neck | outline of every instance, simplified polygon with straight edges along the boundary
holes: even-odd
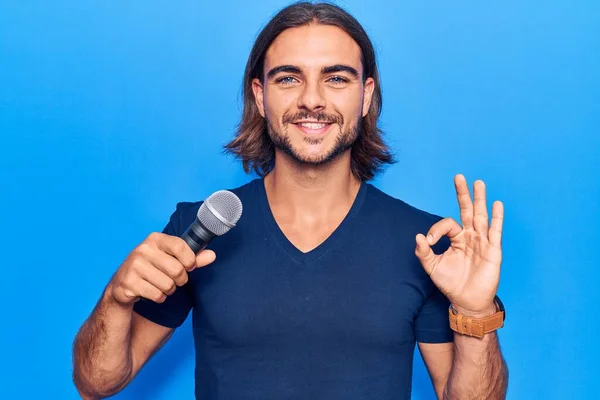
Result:
[[[271,208],[278,214],[286,215],[290,218],[303,215],[311,218],[315,218],[337,212],[339,210],[347,210],[352,204],[360,187],[360,181],[352,174],[350,166],[351,157],[350,149],[327,164],[318,166],[299,164],[286,154],[276,150],[275,168],[265,178],[265,187]]]

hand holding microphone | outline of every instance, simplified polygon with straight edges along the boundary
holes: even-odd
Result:
[[[131,252],[118,270],[108,286],[113,298],[122,305],[131,305],[141,298],[145,298],[160,303],[164,302],[168,295],[173,294],[178,286],[183,286],[188,280],[188,273],[198,267],[203,267],[213,262],[217,255],[211,250],[203,251],[207,244],[214,238],[228,232],[237,222],[241,216],[242,210],[242,204],[238,197],[230,191],[222,190],[214,193],[205,200],[198,211],[196,219],[184,233],[181,238],[161,233],[152,233],[138,246]]]

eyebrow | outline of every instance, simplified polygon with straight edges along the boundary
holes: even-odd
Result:
[[[350,74],[355,78],[359,78],[359,74],[357,70],[351,66],[340,64],[336,64],[336,65],[324,67],[320,70],[322,74],[328,74],[338,72],[346,72]],[[300,74],[303,72],[299,67],[291,65],[282,65],[273,68],[267,72],[267,79],[272,79],[276,75],[282,72]]]
[[[270,79],[272,78],[276,75],[282,72],[299,74],[302,72],[300,68],[292,65],[282,65],[272,68],[267,74],[267,78]]]
[[[322,74],[328,74],[338,72],[346,72],[350,74],[355,78],[359,78],[359,74],[357,70],[354,68],[350,66],[341,64],[337,64],[332,66],[326,67],[324,67],[321,71]]]

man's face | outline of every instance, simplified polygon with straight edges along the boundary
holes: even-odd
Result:
[[[362,80],[363,70],[360,47],[346,32],[334,26],[310,25],[286,30],[280,34],[267,51],[264,66],[264,85],[257,78],[253,82],[253,90],[258,108],[262,116],[266,118],[269,134],[276,147],[300,163],[316,165],[327,163],[351,147],[358,135],[362,119],[368,112],[374,87],[373,79]]]

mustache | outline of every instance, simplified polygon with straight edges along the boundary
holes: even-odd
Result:
[[[343,124],[343,120],[342,116],[338,115],[333,115],[322,112],[300,112],[293,114],[287,114],[283,116],[282,121],[283,124],[293,123],[294,122],[300,120],[308,119],[315,120],[319,122]]]

